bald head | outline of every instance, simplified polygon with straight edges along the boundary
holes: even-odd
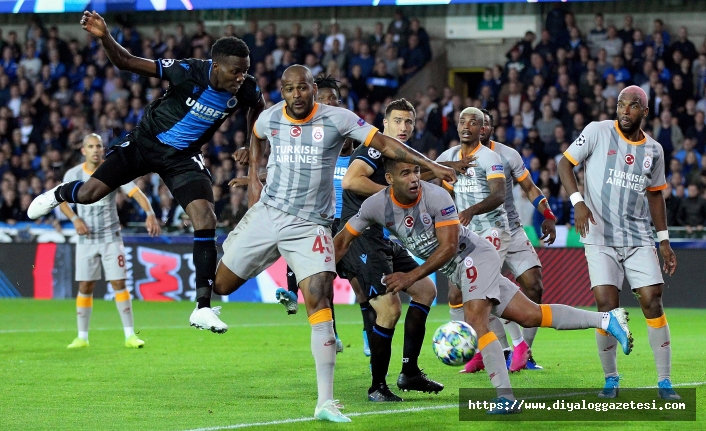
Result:
[[[294,82],[299,82],[304,81],[313,85],[314,83],[314,79],[309,69],[304,66],[300,65],[292,65],[285,70],[282,76],[282,81],[283,83],[287,81]]]
[[[647,95],[643,89],[638,86],[632,85],[625,88],[621,91],[619,95],[618,100],[625,100],[638,101],[643,109],[648,107],[648,99]]]
[[[102,144],[102,137],[99,135],[95,133],[91,133],[91,134],[86,135],[83,140],[83,146],[86,146],[90,144],[94,144],[98,143]]]
[[[312,75],[308,68],[300,65],[292,65],[285,70],[282,76],[282,83],[281,92],[286,104],[286,111],[287,115],[299,120],[307,118],[314,108],[314,102],[317,92],[317,88]]]

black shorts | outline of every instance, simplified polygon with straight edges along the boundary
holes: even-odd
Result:
[[[288,290],[294,292],[298,292],[298,287],[297,280],[296,276],[291,268],[288,265],[286,271],[287,279],[287,286]],[[336,235],[339,229],[340,218],[336,218],[333,222],[331,227],[332,233],[332,238]]]
[[[419,266],[412,256],[400,245],[376,235],[369,235],[363,234],[353,240],[348,251],[339,264],[339,269],[349,280],[355,277],[368,300],[385,293],[386,287],[382,282],[383,277],[394,272],[410,272]]]
[[[192,201],[198,199],[206,199],[213,204],[212,179],[210,173],[204,164],[204,160],[202,155],[183,150],[179,150],[166,144],[156,143],[146,139],[137,140],[134,136],[128,136],[125,140],[111,147],[106,153],[105,160],[92,176],[108,185],[113,190],[139,177],[153,172],[159,174],[178,203],[184,208]]]

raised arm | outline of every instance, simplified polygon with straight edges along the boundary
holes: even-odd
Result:
[[[373,137],[369,145],[381,152],[383,156],[407,163],[418,165],[431,171],[439,179],[452,183],[456,181],[456,174],[453,169],[441,165],[429,159],[415,150],[405,145],[398,140],[384,135],[378,132]]]
[[[401,273],[397,272],[386,276],[384,280],[387,286],[387,292],[398,292],[407,288],[416,282],[438,270],[451,260],[455,256],[458,246],[460,224],[456,223],[448,225],[435,228],[437,239],[439,244],[436,250],[432,254],[424,263],[408,273]]]
[[[134,56],[116,42],[107,29],[107,25],[102,17],[94,11],[93,12],[85,11],[80,21],[82,28],[96,37],[100,39],[107,56],[111,63],[120,69],[135,73],[141,75],[151,77],[159,77],[156,63],[154,61]]]
[[[138,189],[131,197],[136,201],[146,214],[145,226],[149,235],[152,236],[158,236],[161,232],[161,228],[159,222],[156,217],[153,209],[147,197],[142,191]]]
[[[665,202],[661,190],[656,190],[652,191],[648,190],[646,193],[651,217],[655,227],[658,237],[660,252],[664,260],[663,271],[671,276],[675,271],[677,266],[676,257],[671,247],[669,242]]]
[[[350,165],[342,180],[342,188],[364,197],[370,196],[385,188],[385,186],[376,183],[370,179],[374,172],[373,168],[365,162],[361,160],[354,160]]]
[[[492,178],[488,180],[490,195],[480,202],[459,213],[459,219],[464,226],[467,226],[475,215],[487,213],[497,208],[505,202],[505,177],[500,178]]]

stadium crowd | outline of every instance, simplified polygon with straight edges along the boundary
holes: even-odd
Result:
[[[506,63],[488,67],[477,90],[468,95],[455,94],[452,89],[431,87],[418,91],[412,101],[417,111],[415,130],[408,144],[432,158],[459,142],[456,125],[461,109],[470,106],[489,109],[494,118],[494,139],[517,148],[537,185],[543,190],[561,224],[573,224],[572,207],[560,183],[556,165],[563,152],[590,121],[615,118],[618,92],[631,83],[644,88],[650,97],[650,113],[642,128],[664,146],[669,187],[665,191],[669,226],[685,226],[689,234],[701,230],[706,221],[706,169],[701,165],[706,147],[706,41],[699,46],[690,41],[687,28],[681,27],[671,34],[660,19],[653,21],[651,29],[635,27],[631,16],[626,16],[622,25],[606,25],[603,15],[596,14],[593,28],[578,28],[573,14],[560,4],[546,15],[546,23],[539,36],[530,31],[508,51]],[[102,136],[108,148],[132,130],[143,114],[143,108],[166,91],[167,82],[119,71],[111,65],[97,40],[87,34],[85,40],[63,40],[56,27],[46,28],[35,16],[23,33],[0,33],[0,222],[11,224],[28,221],[26,210],[34,196],[59,184],[65,171],[82,161],[81,144],[84,135],[94,132]],[[316,75],[330,75],[341,83],[341,104],[381,130],[385,105],[396,96],[397,89],[432,59],[430,38],[419,20],[397,11],[389,25],[379,22],[369,29],[357,27],[347,34],[335,23],[326,32],[319,22],[306,34],[297,22],[287,32],[252,20],[241,33],[232,24],[224,27],[221,35],[209,34],[201,22],[191,35],[179,23],[171,33],[156,27],[152,34],[142,34],[123,21],[111,31],[116,40],[131,53],[149,59],[190,57],[207,59],[211,44],[220,36],[240,36],[250,48],[251,69],[269,106],[282,100],[279,90],[281,73],[292,64],[304,64]],[[229,228],[236,225],[247,209],[244,189],[227,187],[228,180],[247,173],[230,155],[246,144],[246,118],[241,114],[229,118],[203,149],[213,178],[218,223]],[[157,175],[148,175],[135,181],[148,198],[164,225],[188,229],[188,220]],[[120,193],[117,200],[121,224],[145,219],[141,208]],[[532,225],[533,207],[528,203],[523,222]],[[41,223],[66,220],[58,210]]]

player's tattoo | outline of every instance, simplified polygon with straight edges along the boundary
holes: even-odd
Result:
[[[394,153],[396,160],[416,165],[420,165],[423,161],[421,159],[409,151],[402,148],[397,148]]]

